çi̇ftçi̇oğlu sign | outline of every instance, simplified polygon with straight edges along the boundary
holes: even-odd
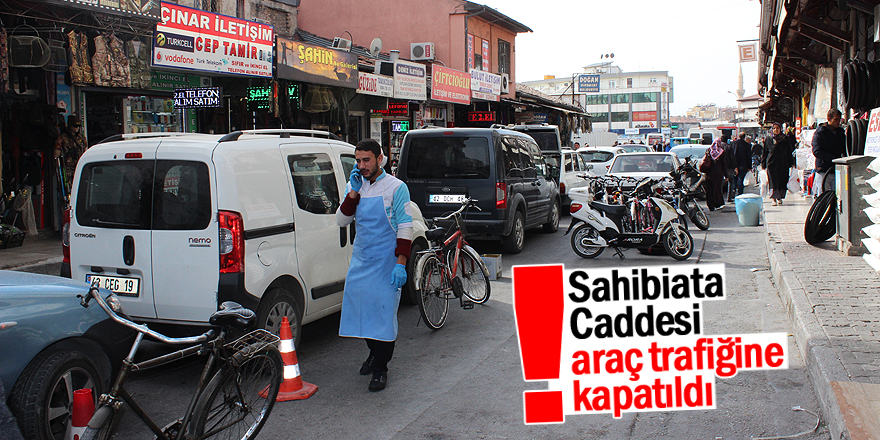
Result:
[[[216,72],[249,76],[272,77],[274,30],[272,26],[168,3],[161,2],[161,23],[157,23],[153,41],[153,65],[158,66]]]

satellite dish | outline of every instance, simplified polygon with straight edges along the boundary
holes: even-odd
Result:
[[[381,50],[382,48],[382,42],[381,38],[377,37],[372,40],[372,41],[369,48],[369,51],[372,57],[376,58]]]

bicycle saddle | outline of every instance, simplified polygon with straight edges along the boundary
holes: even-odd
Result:
[[[221,304],[219,310],[213,313],[209,319],[211,325],[223,327],[228,326],[244,331],[248,330],[254,324],[256,316],[252,310],[243,307],[239,304],[232,301],[226,301]]]
[[[441,241],[445,238],[446,232],[445,228],[437,227],[427,230],[425,233],[427,239],[434,241]]]
[[[626,213],[628,207],[621,205],[616,205],[606,204],[594,201],[590,203],[590,207],[600,211],[605,212],[612,215],[622,215]]]

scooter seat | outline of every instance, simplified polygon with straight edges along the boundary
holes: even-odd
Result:
[[[622,205],[618,205],[606,204],[594,201],[590,203],[590,207],[602,212],[612,215],[618,216],[623,215],[627,212],[627,207]]]

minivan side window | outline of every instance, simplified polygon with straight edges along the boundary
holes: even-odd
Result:
[[[297,201],[299,208],[305,211],[316,214],[334,214],[339,205],[339,193],[333,166],[329,155],[325,153],[315,153],[311,154],[298,154],[288,156],[288,160]]]
[[[525,141],[526,147],[525,151],[529,152],[529,158],[532,165],[531,166],[535,168],[538,175],[545,178],[549,178],[549,171],[543,157],[543,155],[539,149],[537,144],[533,142]]]
[[[75,212],[77,222],[82,226],[102,228],[147,230],[151,229],[151,215],[153,188],[153,179],[155,162],[151,160],[133,160],[123,162],[119,161],[97,162],[88,163],[82,168]]]
[[[352,155],[345,154],[340,156],[340,160],[342,165],[343,176],[348,179],[351,172],[356,166],[356,158]]]
[[[515,177],[510,174],[513,170],[516,177],[521,177],[521,166],[519,156],[520,147],[517,139],[506,136],[501,137],[501,147],[503,158],[504,172],[507,177]]]
[[[153,214],[153,230],[202,230],[208,227],[212,218],[210,184],[207,163],[193,161],[157,160],[156,163]]]

